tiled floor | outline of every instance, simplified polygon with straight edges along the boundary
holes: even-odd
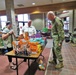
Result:
[[[64,40],[62,50],[63,59],[64,63],[63,61],[64,65],[64,67],[63,68],[58,70],[53,67],[55,66],[51,64],[49,63],[48,62],[46,73],[45,71],[45,75],[76,75],[76,46],[74,46],[70,43],[66,43]],[[50,58],[51,59],[52,59],[51,55]]]

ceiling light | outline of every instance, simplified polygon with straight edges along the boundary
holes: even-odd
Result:
[[[33,5],[35,5],[34,1],[32,4]]]
[[[41,13],[39,12],[41,11],[37,10],[33,12],[32,13],[32,14]]]
[[[65,13],[69,11],[65,10],[62,12]]]

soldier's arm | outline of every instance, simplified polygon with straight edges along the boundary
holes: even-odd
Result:
[[[64,30],[61,22],[59,20],[57,23],[57,29],[58,33],[59,43],[63,43],[62,42],[64,38]]]

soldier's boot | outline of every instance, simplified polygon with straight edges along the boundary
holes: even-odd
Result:
[[[53,64],[57,64],[57,61],[54,57],[54,59],[49,61],[49,63]]]
[[[60,68],[64,67],[63,62],[58,62],[60,63],[55,66],[56,69],[60,69]]]
[[[49,63],[54,64],[56,64],[54,60],[49,60]]]

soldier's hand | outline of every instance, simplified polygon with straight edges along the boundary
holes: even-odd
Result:
[[[61,46],[61,43],[59,43],[59,46]]]

